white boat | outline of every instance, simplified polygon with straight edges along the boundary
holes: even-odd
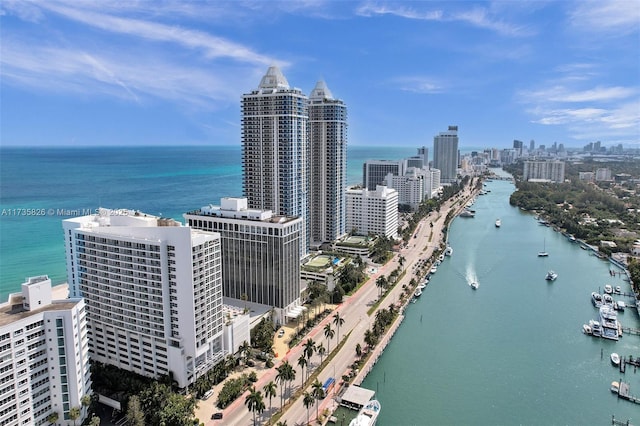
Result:
[[[592,292],[591,295],[591,300],[593,305],[598,308],[602,305],[603,301],[602,299],[602,295],[598,293],[594,292]]]
[[[606,338],[612,340],[619,340],[619,325],[617,319],[617,314],[611,306],[607,305],[602,305],[599,310],[600,316],[599,320],[601,327],[601,337]]]
[[[452,256],[453,252],[453,250],[451,246],[447,246],[447,248],[445,250],[444,254],[447,256]]]
[[[615,302],[614,309],[620,311],[624,311],[626,307],[626,303],[624,301],[620,300]]]
[[[419,287],[417,288],[416,289],[414,293],[414,297],[416,297],[416,298],[421,296],[422,292],[421,288]]]
[[[538,257],[546,257],[550,255],[546,252],[546,240],[545,238],[543,245],[543,250],[538,252]]]
[[[604,294],[603,297],[603,305],[606,305],[614,308],[615,304],[614,300],[611,295],[607,294]]]
[[[475,290],[479,288],[479,283],[477,282],[473,282],[470,284],[471,288]]]
[[[600,324],[599,322],[594,320],[590,320],[589,323],[589,325],[592,331],[592,335],[595,336],[601,336],[602,329]]]
[[[475,213],[465,209],[458,215],[461,217],[469,218],[473,218],[475,215]]]
[[[444,259],[444,254],[440,254],[442,255],[439,255],[438,259],[441,263]]]
[[[610,388],[611,392],[616,393],[616,394],[619,393],[619,382],[615,381],[613,381]]]
[[[612,294],[613,290],[613,288],[610,284],[606,284],[604,287],[604,292],[607,294]]]
[[[352,420],[349,424],[349,426],[374,426],[381,409],[381,404],[376,400],[370,400],[359,412],[355,419]]]
[[[593,334],[592,333],[592,330],[590,326],[587,324],[583,324],[583,333],[589,335]]]
[[[621,286],[616,286],[614,290],[616,294],[621,294]]]
[[[430,273],[433,274],[435,274],[437,272],[437,268],[438,267],[434,266],[430,269]]]
[[[545,278],[545,280],[550,281],[554,281],[558,276],[558,274],[552,270],[549,270]]]
[[[612,364],[616,365],[614,366],[619,366],[620,362],[620,357],[617,353],[613,352],[615,353],[611,353],[610,357]]]
[[[495,222],[495,227],[499,228],[501,225],[501,219],[498,218]]]

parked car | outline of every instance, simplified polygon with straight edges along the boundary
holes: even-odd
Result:
[[[284,336],[285,332],[285,330],[284,329],[280,329],[280,331],[278,333],[278,337],[280,338]]]
[[[202,397],[203,400],[205,400],[211,397],[213,394],[214,393],[212,389],[211,389],[204,393],[204,395]]]
[[[214,420],[218,420],[223,418],[223,413],[221,412],[217,412],[213,414],[212,413],[211,419]]]

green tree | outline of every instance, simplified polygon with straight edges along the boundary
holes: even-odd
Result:
[[[100,417],[93,415],[95,416],[92,416],[90,421],[89,422],[89,426],[100,426],[101,421]]]
[[[268,382],[263,388],[264,393],[265,397],[268,397],[270,402],[269,413],[271,416],[272,412],[272,398],[278,395],[276,393],[276,389],[277,387],[275,382],[273,381]]]
[[[319,355],[321,359],[321,365],[323,362],[323,358],[326,352],[326,349],[322,343],[321,343],[317,346],[316,350]]]
[[[361,343],[357,343],[355,349],[356,355],[360,358],[362,355],[362,348],[360,344]]]
[[[323,386],[323,385],[316,377],[316,379],[312,385],[312,396],[315,398],[316,402],[316,420],[319,416],[319,400],[325,397]]]
[[[304,370],[305,368],[308,364],[307,358],[305,357],[305,353],[303,352],[298,359],[297,364],[301,369],[301,386],[304,387]]]
[[[254,387],[250,388],[250,393],[245,399],[245,404],[248,407],[249,411],[253,413],[253,420],[254,426],[257,424],[256,419],[256,413],[260,414],[264,411],[265,407],[263,400],[262,393]]]
[[[55,412],[52,413],[47,416],[47,421],[53,425],[54,424],[58,421],[59,417],[59,413]]]
[[[127,422],[133,426],[145,426],[145,417],[144,413],[141,408],[140,401],[139,397],[136,395],[132,395],[128,402],[126,414],[125,419],[126,417]]]
[[[378,288],[378,297],[380,298],[383,289],[386,288],[387,284],[387,280],[385,276],[383,275],[382,275],[377,278],[375,283],[377,288]]]
[[[331,328],[331,324],[329,323],[327,323],[324,328],[324,334],[327,339],[328,348],[328,352],[330,352],[330,341],[335,335],[335,331]]]
[[[336,325],[337,329],[337,340],[339,343],[340,339],[340,327],[344,324],[345,320],[344,318],[340,316],[339,312],[336,312],[333,316],[333,323]]]
[[[308,392],[304,392],[303,397],[303,403],[305,407],[307,410],[307,425],[309,422],[309,407],[314,404],[314,399],[312,395]]]
[[[76,420],[80,418],[81,414],[81,410],[80,407],[72,407],[69,411],[69,418],[74,421],[74,426],[75,426],[76,422]]]

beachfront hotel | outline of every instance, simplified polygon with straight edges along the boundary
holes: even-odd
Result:
[[[395,239],[398,234],[398,194],[396,190],[379,184],[373,192],[366,189],[358,189],[352,188],[347,190],[347,230],[357,235],[367,235],[372,234],[383,235],[391,239]]]
[[[309,165],[311,152],[308,137],[308,126],[309,120],[308,99],[300,89],[290,87],[288,82],[278,67],[272,65],[263,77],[257,89],[243,95],[241,103],[243,196],[247,198],[249,209],[270,210],[277,216],[301,217],[304,225],[300,237],[301,257],[306,256],[309,246],[310,231],[309,212],[309,196],[310,180]]]
[[[96,214],[63,220],[69,290],[72,297],[84,297],[87,308],[89,351],[91,359],[153,378],[172,374],[179,387],[184,388],[195,381],[200,373],[207,371],[224,357],[223,341],[222,266],[219,234],[188,228],[171,219],[160,218],[135,211],[102,209]]]
[[[319,81],[311,93],[309,99],[309,142],[311,147],[310,168],[310,210],[309,215],[311,236],[310,240],[312,246],[319,247],[322,243],[334,241],[345,235],[346,221],[346,202],[345,193],[347,185],[347,108],[343,101],[335,98],[323,80]]]
[[[239,306],[247,302],[259,304],[274,309],[275,321],[279,323],[286,323],[287,317],[296,317],[301,310],[300,305],[301,282],[300,277],[300,239],[304,226],[301,218],[275,215],[269,210],[250,209],[246,198],[225,197],[221,199],[220,206],[209,205],[183,215],[190,228],[215,232],[220,234],[221,238],[223,281],[223,293],[225,298],[235,299],[234,303]]]
[[[441,174],[440,178],[442,183],[450,184],[456,182],[457,178],[458,156],[458,126],[449,126],[448,131],[439,133],[434,139],[434,149],[433,168],[440,170]]]
[[[46,276],[29,277],[22,285],[21,292],[9,295],[8,301],[0,305],[0,425],[40,425],[51,424],[48,419],[50,415],[57,415],[56,425],[69,425],[84,421],[87,413],[81,402],[82,398],[91,393],[91,384],[85,304],[82,298],[67,298],[67,294],[53,294],[51,280]],[[70,418],[69,413],[72,408],[80,408],[80,417],[75,421]]]

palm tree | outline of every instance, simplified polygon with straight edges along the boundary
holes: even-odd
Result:
[[[303,405],[304,403],[305,408],[307,408],[307,425],[309,422],[309,407],[313,404],[314,400],[313,396],[308,392],[304,392]]]
[[[336,312],[333,316],[334,319],[333,322],[336,325],[337,329],[337,340],[339,343],[340,339],[340,335],[339,334],[341,325],[343,325],[345,321],[343,317],[340,316],[339,312]]]
[[[54,424],[58,421],[59,417],[59,415],[57,412],[53,412],[47,417],[47,421],[53,425]]]
[[[356,347],[355,348],[356,355],[360,358],[362,355],[362,348],[360,344],[361,343],[357,343]]]
[[[248,341],[245,340],[240,346],[238,350],[239,357],[242,359],[246,366],[250,356],[250,349],[251,347]]]
[[[74,421],[74,426],[76,425],[76,421],[79,417],[80,419],[81,411],[80,407],[72,407],[69,411],[69,418]]]
[[[275,377],[275,381],[280,383],[281,406],[282,408],[283,404],[284,393],[283,388],[284,384],[287,380],[286,381],[285,364],[289,362],[286,359],[283,364],[276,368],[277,374]]]
[[[335,331],[331,328],[331,324],[329,323],[327,323],[324,328],[324,334],[327,339],[328,347],[328,352],[330,352],[330,340],[334,337],[335,333]]]
[[[324,356],[326,352],[326,348],[324,347],[322,343],[320,343],[316,348],[317,353],[320,355],[321,359],[321,365],[323,362],[323,356]]]
[[[303,352],[298,359],[297,365],[301,367],[301,387],[305,386],[304,385],[304,369],[308,364],[308,362],[305,356],[305,353]]]
[[[269,398],[270,406],[269,410],[269,414],[272,414],[272,397],[276,397],[276,384],[272,381],[268,383],[263,387],[264,395]]]
[[[254,426],[256,425],[256,412],[261,413],[265,410],[265,405],[263,401],[262,393],[256,390],[255,386],[251,388],[250,393],[245,399],[245,404],[248,407],[249,411],[253,413],[253,420]]]
[[[90,406],[91,404],[91,396],[86,394],[84,395],[83,395],[80,401],[81,403],[82,408],[86,408]]]
[[[310,367],[311,365],[310,360],[316,350],[316,344],[310,337],[303,346],[304,346],[304,352],[302,352],[306,355],[308,362],[308,366]],[[308,377],[310,368],[308,368],[307,371],[307,379]]]
[[[387,280],[385,276],[382,275],[378,277],[375,283],[378,288],[378,297],[380,297],[383,289],[385,288],[387,284]]]
[[[400,255],[398,259],[398,262],[401,267],[402,267],[406,259],[405,258],[403,255]]]
[[[319,400],[323,398],[324,398],[325,394],[324,393],[323,384],[316,378],[315,382],[312,385],[312,394],[316,400],[316,420],[319,416]]]

